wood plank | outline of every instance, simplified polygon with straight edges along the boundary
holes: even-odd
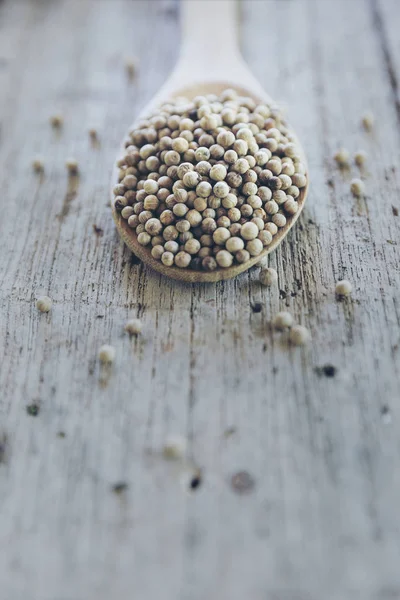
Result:
[[[119,140],[140,105],[153,95],[172,67],[178,48],[177,4],[168,1],[66,0],[35,3],[7,0],[0,7],[0,74],[0,154],[3,215],[0,225],[3,252],[0,256],[0,433],[8,448],[0,465],[0,540],[6,551],[0,567],[1,589],[6,600],[81,600],[140,597],[191,600],[209,599],[340,600],[396,598],[400,593],[398,566],[399,444],[399,247],[399,221],[391,212],[399,193],[398,175],[391,168],[400,150],[395,102],[372,4],[367,1],[243,2],[242,44],[245,56],[269,93],[288,105],[289,116],[308,152],[312,182],[308,206],[298,225],[269,262],[279,273],[279,287],[269,290],[259,286],[257,269],[225,283],[188,286],[162,278],[134,261],[117,238],[108,206],[108,178]],[[353,152],[362,147],[369,152],[366,200],[357,204],[348,192],[350,173],[340,174],[333,165],[332,154],[342,143]],[[270,317],[285,307],[312,330],[313,343],[305,350],[288,348],[283,337],[270,333]],[[188,435],[190,459],[202,469],[202,482],[196,491],[189,491],[190,468],[166,462],[159,454],[167,433]],[[118,355],[109,378],[104,377],[95,358],[102,343],[113,343]],[[245,470],[255,479],[254,489],[242,497],[232,490],[231,475]],[[78,158],[82,173],[75,190],[69,188],[63,162],[71,154]],[[143,338],[131,341],[122,330],[129,315],[140,315],[144,324]],[[355,284],[352,301],[336,302],[334,282],[344,276]],[[360,129],[360,116],[367,108],[384,117],[370,136]],[[132,53],[140,58],[138,81],[128,84],[123,70],[124,58]],[[387,0],[378,4],[393,38],[399,17]],[[38,314],[33,301],[42,291],[54,298],[54,308],[48,315]],[[46,175],[39,181],[29,169],[36,152],[45,155]],[[48,116],[59,110],[65,114],[65,127],[58,137],[48,126]],[[100,148],[91,148],[86,130],[91,124],[99,127]],[[338,369],[332,379],[315,370],[329,363]],[[35,401],[41,406],[37,418],[28,415],[24,407]],[[111,490],[116,482],[126,482],[129,488],[118,495]],[[257,301],[263,305],[260,314],[250,308]],[[104,230],[102,237],[94,234],[93,223]]]

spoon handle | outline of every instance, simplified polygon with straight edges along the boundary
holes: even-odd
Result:
[[[190,71],[196,70],[198,75],[207,76],[207,79],[227,75],[226,70],[231,71],[237,62],[242,60],[240,53],[238,40],[239,20],[239,5],[237,0],[213,0],[209,2],[202,0],[182,0],[181,5],[181,18],[182,40],[180,58],[180,69]]]

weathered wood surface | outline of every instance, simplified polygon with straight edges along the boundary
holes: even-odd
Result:
[[[93,0],[4,0],[0,4],[0,156],[1,173],[0,338],[0,595],[3,600],[101,600],[118,599],[167,600],[384,600],[400,598],[400,386],[399,225],[400,100],[398,83],[400,75],[400,8],[397,0],[335,0],[247,1],[243,3],[242,47],[246,58],[270,94],[288,105],[290,118],[308,153],[312,181],[308,205],[298,225],[269,261],[279,271],[279,289],[260,288],[256,269],[228,282],[193,287],[166,280],[136,262],[118,240],[108,205],[109,175],[119,140],[137,110],[157,90],[173,65],[178,49],[178,5],[167,1]],[[340,174],[331,162],[338,145],[369,152],[366,201],[355,202],[348,191],[351,173]],[[203,469],[201,485],[190,493],[187,470],[162,460],[159,451],[168,432],[188,435],[192,461]],[[269,321],[278,309],[286,307],[313,332],[309,349],[289,349],[282,338],[270,332]],[[112,343],[118,351],[111,377],[103,379],[95,357],[102,343]],[[229,484],[233,472],[247,470],[255,480],[254,488],[240,497]],[[130,341],[122,328],[130,315],[140,315],[145,326],[142,340]],[[127,83],[122,63],[130,53],[140,57],[140,75],[134,84]],[[353,299],[339,303],[334,296],[335,281],[344,276],[354,283]],[[75,154],[82,168],[76,187],[68,188],[64,161]],[[55,300],[50,314],[38,314],[33,300],[44,291]],[[360,116],[367,108],[375,112],[377,124],[371,135],[360,129]],[[50,129],[47,117],[59,109],[65,116],[65,127],[59,136]],[[41,180],[31,172],[30,162],[38,152],[46,158],[46,174]],[[100,130],[100,146],[92,149],[86,132],[92,124]],[[327,377],[317,369],[327,363],[337,368],[335,377]],[[25,412],[28,404],[39,403],[41,413],[35,418]],[[125,481],[129,487],[117,495],[111,487]],[[252,311],[255,302],[262,303],[261,313]],[[94,224],[105,232],[96,236]]]

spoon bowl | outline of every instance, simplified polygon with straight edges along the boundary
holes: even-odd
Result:
[[[235,89],[240,96],[249,96],[258,103],[266,102],[270,104],[272,100],[254,77],[241,57],[236,41],[235,29],[237,24],[236,13],[237,5],[235,0],[214,0],[213,7],[215,21],[225,24],[227,34],[222,55],[220,50],[209,45],[199,64],[198,59],[199,28],[193,30],[193,23],[202,23],[204,5],[202,0],[183,0],[182,21],[184,36],[184,43],[180,61],[168,80],[160,90],[138,115],[133,124],[164,102],[179,97],[185,97],[190,100],[199,95],[214,94],[219,95],[227,88]],[[287,219],[286,225],[278,230],[271,242],[259,255],[252,257],[244,263],[225,268],[218,267],[215,271],[204,271],[165,265],[153,257],[149,248],[139,244],[135,232],[115,208],[112,191],[111,198],[112,213],[120,236],[132,252],[142,261],[160,273],[174,279],[191,283],[200,282],[215,282],[232,278],[258,263],[282,242],[301,214],[308,192],[308,175],[307,186],[301,189],[297,199],[298,211]],[[118,169],[115,163],[112,176],[111,191],[118,182]],[[291,128],[305,165],[306,161],[304,152],[297,138]],[[126,148],[123,142],[121,152]],[[213,61],[217,55],[219,61]]]

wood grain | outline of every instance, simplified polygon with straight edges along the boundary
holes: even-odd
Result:
[[[118,599],[215,600],[389,600],[400,597],[399,550],[400,383],[399,222],[392,209],[400,206],[398,159],[400,152],[398,100],[400,12],[395,0],[257,1],[242,2],[242,48],[252,70],[272,96],[288,105],[288,116],[308,152],[311,186],[307,205],[295,229],[269,259],[280,275],[278,288],[261,288],[256,268],[230,281],[194,286],[166,280],[134,259],[118,238],[108,204],[109,177],[120,139],[135,115],[166,78],[178,53],[178,3],[166,1],[94,0],[3,1],[0,5],[0,168],[2,215],[0,226],[0,484],[0,596],[8,600],[101,600]],[[357,203],[348,190],[356,168],[342,174],[333,164],[332,154],[340,146],[368,151],[367,197]],[[270,317],[285,307],[312,332],[312,343],[305,349],[288,348],[285,338],[270,331]],[[188,435],[191,464],[202,469],[201,485],[190,490],[191,466],[166,462],[159,453],[168,432]],[[103,342],[116,346],[116,361],[110,372],[101,371],[96,358]],[[231,487],[231,476],[241,470],[250,473],[255,486],[243,495]],[[335,282],[344,276],[354,283],[352,299],[340,302],[334,296]],[[131,340],[122,330],[129,315],[143,319],[143,337]],[[140,57],[140,74],[134,83],[125,79],[124,61],[128,54]],[[68,183],[64,162],[72,154],[79,160],[81,177]],[[50,314],[37,313],[34,300],[43,292],[55,301]],[[377,126],[368,135],[359,124],[366,109],[375,113]],[[46,170],[42,179],[34,175],[30,165],[35,154],[44,154]],[[58,136],[49,126],[48,117],[61,110],[66,124]],[[99,129],[99,148],[91,147],[87,129],[94,124]],[[41,409],[35,418],[25,408],[35,402]],[[120,482],[129,486],[117,494],[112,487]]]

